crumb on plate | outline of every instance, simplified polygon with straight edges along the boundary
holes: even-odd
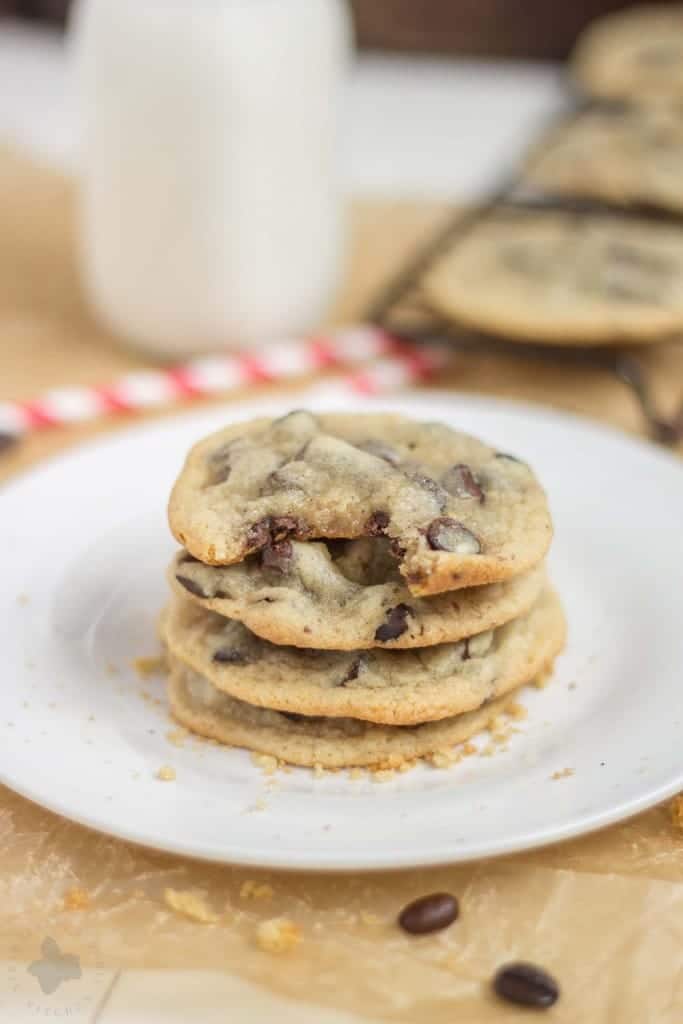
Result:
[[[215,923],[219,920],[219,916],[211,910],[202,894],[187,890],[177,890],[167,887],[164,891],[164,900],[167,906],[176,912],[194,921],[201,923]]]
[[[291,951],[301,942],[302,936],[299,927],[293,922],[286,918],[274,918],[262,922],[257,926],[256,937],[257,944],[261,950],[273,953],[283,953]]]

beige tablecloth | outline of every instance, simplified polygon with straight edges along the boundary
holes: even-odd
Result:
[[[468,866],[375,875],[318,877],[209,866],[146,851],[91,833],[38,808],[0,787],[0,959],[29,963],[47,935],[80,957],[83,966],[215,969],[253,983],[286,1020],[287,995],[321,1019],[324,1007],[386,1021],[472,1022],[527,1020],[529,1016],[491,1000],[487,982],[500,961],[520,957],[543,963],[560,978],[564,996],[547,1018],[569,1024],[665,1024],[683,1021],[683,830],[674,825],[668,808],[658,808],[604,832],[537,853]],[[125,352],[90,319],[80,296],[73,257],[73,190],[70,182],[14,153],[0,151],[0,398],[30,397],[51,386],[110,380],[144,361]],[[540,401],[582,412],[636,433],[642,429],[639,413],[623,386],[602,373],[526,365],[510,358],[478,357],[455,361],[438,385]],[[356,241],[350,273],[334,319],[350,319],[406,251],[437,221],[440,208],[416,205],[359,203],[355,211]],[[408,899],[435,889],[452,890],[462,901],[462,920],[446,933],[415,940],[395,928],[395,914]],[[111,424],[37,435],[0,461],[0,478]],[[671,345],[647,355],[663,407],[673,409],[682,392],[683,354]],[[286,954],[263,953],[255,939],[259,922],[284,915],[301,929],[302,943]],[[203,923],[172,910],[163,899],[166,888],[197,893],[219,920]],[[224,1019],[242,1021],[238,1008],[247,997],[237,988]],[[251,880],[271,888],[254,891]]]

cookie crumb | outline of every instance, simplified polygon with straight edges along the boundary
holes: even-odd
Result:
[[[290,920],[285,918],[272,918],[259,924],[256,931],[256,941],[261,950],[272,953],[284,953],[293,950],[302,940],[300,928]]]
[[[551,780],[558,780],[569,777],[573,776],[575,774],[573,769],[566,768],[561,770],[555,771],[551,776]]]
[[[680,794],[671,801],[669,805],[669,809],[671,821],[675,827],[683,830],[683,794]]]
[[[271,901],[274,895],[274,890],[268,883],[259,883],[253,880],[247,880],[242,885],[240,889],[240,899],[247,901]]]
[[[187,730],[181,728],[172,730],[165,735],[168,742],[177,747],[182,747],[187,739],[189,734]]]
[[[355,781],[360,780],[364,778],[364,773],[360,767],[355,767],[350,769],[348,773],[348,779]]]
[[[185,890],[177,890],[167,887],[164,891],[164,900],[167,906],[176,912],[196,922],[209,924],[219,922],[219,916],[210,909],[204,896],[196,892]]]
[[[252,763],[261,769],[265,775],[269,776],[275,774],[281,764],[275,756],[253,752],[252,751],[251,758]]]
[[[133,660],[133,668],[140,679],[146,679],[165,674],[166,670],[166,659],[162,656],[146,656],[138,657]]]
[[[112,662],[108,662],[105,666],[105,671],[108,676],[118,676],[120,671],[118,666]]]
[[[320,778],[324,777],[327,773],[324,767],[321,764],[317,763],[313,766],[313,774],[315,778]]]
[[[514,720],[525,720],[528,716],[528,710],[524,705],[514,702],[507,707],[506,712],[509,717]]]
[[[30,603],[30,597],[25,593],[20,593],[17,597],[17,604],[24,607]]]
[[[87,909],[91,906],[91,901],[88,892],[81,888],[77,887],[73,887],[66,892],[63,903],[63,909],[69,911],[82,911]]]
[[[160,767],[156,773],[156,778],[162,781],[176,781],[176,770],[171,766],[165,765]]]
[[[268,805],[265,799],[260,798],[252,804],[247,806],[245,813],[249,813],[260,812],[267,810]]]

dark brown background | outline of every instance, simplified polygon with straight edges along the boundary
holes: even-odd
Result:
[[[566,55],[579,32],[587,22],[598,15],[628,5],[620,0],[461,0],[352,0],[361,45],[369,47],[415,51],[505,56],[562,57]],[[69,6],[69,0],[0,0],[0,10],[17,11],[27,16],[62,21]]]

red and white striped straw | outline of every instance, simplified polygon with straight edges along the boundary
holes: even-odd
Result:
[[[177,366],[130,373],[109,385],[54,389],[34,400],[0,403],[0,435],[20,437],[37,430],[62,427],[105,417],[136,413],[177,401],[226,394],[254,385],[281,382],[327,370],[347,370],[342,384],[354,393],[375,394],[389,392],[427,379],[447,361],[446,351],[442,347],[410,345],[375,327],[359,326],[308,339],[281,341],[261,350],[200,358]]]

